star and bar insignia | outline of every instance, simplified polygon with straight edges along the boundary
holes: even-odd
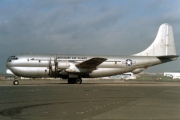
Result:
[[[126,59],[126,61],[123,61],[123,64],[126,64],[127,66],[131,66],[131,65],[136,63],[137,62],[130,60],[132,59]]]

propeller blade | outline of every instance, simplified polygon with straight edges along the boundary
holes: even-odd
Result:
[[[51,77],[52,73],[52,67],[51,62],[51,58],[50,56],[49,65],[49,74]]]

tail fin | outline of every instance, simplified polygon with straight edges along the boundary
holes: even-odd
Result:
[[[159,29],[158,33],[154,41],[148,48],[143,51],[139,53],[135,54],[135,56],[176,56],[176,52],[174,40],[172,27],[169,24],[165,23],[161,25]]]

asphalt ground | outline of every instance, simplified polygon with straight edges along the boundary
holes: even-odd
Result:
[[[180,82],[176,81],[168,82],[148,81],[148,82],[143,81],[139,81],[105,80],[83,80],[83,84],[67,84],[66,81],[54,80],[33,80],[21,80],[20,85],[16,86],[12,85],[12,80],[0,80],[0,120],[180,120]]]

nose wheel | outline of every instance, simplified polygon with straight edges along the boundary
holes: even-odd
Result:
[[[18,80],[14,80],[13,83],[13,85],[19,85],[19,81]]]

